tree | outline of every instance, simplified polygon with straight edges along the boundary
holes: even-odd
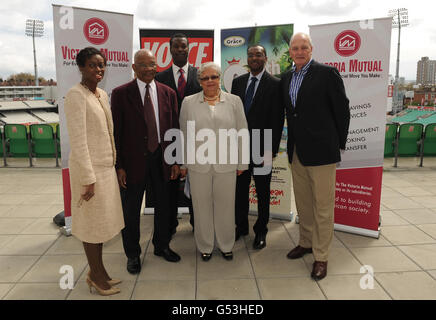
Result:
[[[29,73],[19,73],[17,74],[13,74],[9,76],[7,80],[9,81],[13,81],[23,83],[27,83],[25,84],[29,85],[34,82],[35,78],[34,75],[33,75]],[[46,80],[42,77],[40,77],[38,78],[40,82],[45,82]]]

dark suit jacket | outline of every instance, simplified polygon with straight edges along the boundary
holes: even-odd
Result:
[[[294,147],[302,164],[306,166],[315,166],[335,163],[341,161],[340,149],[345,149],[350,120],[349,101],[346,95],[343,81],[337,69],[317,62],[313,61],[305,76],[298,93],[295,108],[290,103],[289,88],[292,74],[290,70],[281,77],[281,88],[283,100],[285,105],[288,129],[288,139],[287,148],[289,161],[291,164]]]
[[[136,79],[130,82],[113,89],[111,99],[111,104],[114,126],[114,138],[117,152],[116,169],[122,168],[126,170],[128,182],[137,183],[144,181],[146,170],[146,164],[145,157],[149,152],[147,149],[147,124],[144,117],[143,104]],[[165,85],[155,81],[157,90],[159,109],[160,137],[163,154],[167,146],[172,143],[163,139],[166,131],[173,128],[179,128],[176,93],[172,89]],[[169,180],[170,172],[170,166],[164,160],[162,165],[164,180]]]
[[[253,129],[261,129],[261,134],[260,138],[261,146],[260,151],[263,156],[263,143],[264,139],[263,132],[264,129],[272,129],[272,150],[274,157],[278,152],[283,128],[284,120],[284,113],[283,104],[281,103],[280,84],[280,80],[265,71],[260,81],[247,116],[247,120],[250,133],[250,139],[252,139],[251,134]],[[239,96],[244,103],[245,98],[245,94],[250,75],[250,72],[233,79],[231,93]]]
[[[174,90],[177,93],[178,109],[180,115],[180,110],[183,99],[179,96],[174,78],[173,69],[172,71],[172,66],[167,69],[163,71],[158,73],[154,79],[168,86]],[[202,91],[202,87],[200,85],[197,78],[197,68],[193,67],[189,65],[188,70],[187,83],[185,89],[185,97]]]

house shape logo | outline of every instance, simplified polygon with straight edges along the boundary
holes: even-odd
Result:
[[[354,55],[360,48],[361,44],[361,40],[360,36],[356,31],[350,30],[345,30],[337,35],[334,41],[334,48],[337,53],[341,56],[346,57]]]
[[[104,39],[105,37],[105,29],[102,25],[97,22],[92,23],[94,24],[89,25],[88,30],[88,34],[90,38],[100,39]]]
[[[91,43],[96,45],[100,45],[106,42],[109,36],[109,29],[107,24],[102,20],[98,18],[94,17],[95,18],[91,18],[86,21],[83,27],[83,32],[86,39]]]
[[[339,50],[344,51],[351,50],[355,50],[356,46],[356,38],[348,34],[339,39]]]

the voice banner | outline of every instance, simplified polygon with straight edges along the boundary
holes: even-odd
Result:
[[[172,29],[140,29],[140,47],[147,49],[152,51],[156,58],[157,64],[157,71],[160,72],[169,68],[172,64],[172,57],[170,51],[170,46],[169,41],[172,35],[179,33],[185,34],[188,38],[189,46],[189,53],[188,60],[191,65],[197,68],[199,68],[202,63],[213,61],[214,49],[214,30],[194,30]]]
[[[68,160],[70,149],[64,109],[64,98],[69,89],[82,80],[75,60],[78,52],[85,47],[92,46],[102,51],[108,60],[104,78],[99,85],[110,97],[112,89],[132,79],[132,71],[131,67],[132,61],[133,29],[133,15],[93,10],[82,8],[53,5],[53,15],[55,50],[56,73],[58,88],[58,103],[60,120],[62,171],[64,196],[65,221],[67,233],[71,233],[71,196],[68,165]]]
[[[293,24],[280,25],[262,26],[240,28],[226,29],[221,30],[221,67],[223,71],[222,84],[223,89],[230,93],[233,79],[250,71],[247,66],[247,50],[250,45],[255,44],[260,44],[265,47],[267,54],[267,59],[266,70],[271,74],[279,77],[281,73],[288,71],[292,67],[292,62],[289,55],[289,42],[293,33]],[[279,152],[273,163],[271,183],[270,206],[270,211],[271,217],[287,220],[292,220],[291,205],[291,175],[286,151],[287,131],[286,122],[285,124]],[[257,196],[253,178],[250,187],[249,202],[250,200],[250,213],[257,214]]]
[[[350,100],[350,107],[351,119],[346,149],[342,157],[342,161],[338,166],[336,178],[335,229],[378,238],[380,230],[379,225],[380,205],[383,165],[386,116],[387,91],[389,78],[389,66],[392,18],[381,18],[377,19],[310,26],[310,33],[313,43],[313,58],[319,62],[333,66],[338,69],[344,81],[347,96]]]

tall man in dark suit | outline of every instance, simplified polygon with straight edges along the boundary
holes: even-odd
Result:
[[[255,235],[253,249],[261,249],[266,246],[267,225],[270,213],[270,192],[272,159],[278,152],[284,120],[284,113],[280,97],[280,80],[268,73],[264,68],[267,61],[266,49],[260,45],[253,45],[247,49],[247,61],[251,72],[233,79],[231,93],[239,96],[243,102],[250,133],[251,149],[251,157],[249,169],[237,177],[235,205],[236,240],[242,235],[248,235],[249,188],[252,175],[254,179],[258,201],[258,218],[253,228]],[[257,149],[261,156],[265,157],[263,163],[254,161],[253,156],[254,143],[260,144]],[[264,130],[271,130],[272,137],[268,143],[264,145]],[[268,164],[269,170],[258,174],[255,169]],[[260,130],[260,140],[253,139],[253,129]]]
[[[142,49],[135,54],[132,67],[136,74],[137,78],[130,82],[116,88],[112,91],[111,102],[114,126],[114,136],[117,154],[116,168],[121,192],[125,224],[122,234],[124,250],[128,259],[127,269],[131,274],[139,273],[141,269],[140,257],[141,251],[140,242],[140,211],[146,184],[150,184],[156,196],[156,203],[154,217],[154,231],[153,235],[154,255],[163,256],[167,261],[176,262],[180,260],[180,256],[169,248],[170,237],[170,209],[168,204],[169,186],[169,181],[178,178],[180,170],[177,164],[169,165],[164,158],[164,153],[170,142],[164,140],[165,132],[170,129],[179,129],[176,93],[170,87],[153,80],[156,73],[156,61],[151,51]]]
[[[177,92],[178,111],[180,115],[181,104],[185,96],[188,96],[200,92],[202,89],[197,78],[197,69],[189,65],[188,60],[189,48],[189,44],[187,36],[181,33],[175,33],[170,39],[170,52],[172,56],[173,62],[171,67],[157,74],[155,79],[160,82],[165,84]],[[176,228],[178,224],[177,217],[178,205],[177,201],[178,199],[179,181],[178,179],[171,182],[171,209],[172,215],[170,227],[172,233],[176,233]],[[194,224],[192,202],[190,199],[189,203],[190,221],[193,228]]]
[[[319,280],[326,276],[329,250],[333,236],[336,168],[336,164],[341,161],[341,150],[345,149],[350,119],[349,102],[345,92],[343,81],[337,69],[325,65],[312,60],[312,43],[309,35],[302,33],[297,33],[291,39],[289,53],[294,62],[293,68],[281,78],[282,93],[285,104],[288,128],[288,137],[287,150],[292,173],[295,198],[300,222],[299,226],[300,234],[299,244],[286,255],[290,259],[297,259],[308,253],[313,253],[315,259],[311,275],[312,279]]]

